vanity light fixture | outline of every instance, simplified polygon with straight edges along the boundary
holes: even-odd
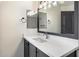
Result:
[[[30,11],[30,16],[34,15],[33,14],[33,11]]]
[[[39,4],[39,9],[43,8],[46,9],[48,8],[46,7],[50,8],[53,4],[54,7],[58,5],[58,2],[60,4],[64,4],[64,1],[41,1],[40,6]]]
[[[30,15],[30,12],[28,12],[27,15]]]
[[[31,16],[37,14],[37,11],[30,11],[26,14],[29,16]]]

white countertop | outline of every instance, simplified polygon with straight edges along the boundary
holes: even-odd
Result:
[[[36,35],[32,36],[28,36],[25,34],[24,33],[24,38],[36,47],[46,54],[51,57],[62,57],[63,55],[63,57],[68,55],[72,53],[73,52],[78,49],[78,40],[74,39],[69,39],[71,38],[67,39],[69,38],[60,39],[62,38],[58,39],[54,39],[56,38],[54,36],[50,36],[48,40],[47,38],[47,42],[41,43],[33,39],[34,38],[39,37]]]

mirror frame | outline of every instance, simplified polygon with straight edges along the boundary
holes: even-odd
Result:
[[[38,33],[46,33],[50,35],[54,35],[64,37],[76,39],[78,39],[78,1],[74,1],[74,11],[75,9],[74,14],[74,20],[75,18],[74,23],[74,34],[72,35],[65,35],[56,33],[50,32],[40,31],[39,28],[39,9],[40,11],[39,7],[37,11],[38,11],[37,18],[37,29]]]

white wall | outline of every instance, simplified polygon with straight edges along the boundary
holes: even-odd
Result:
[[[21,32],[22,32],[24,28],[25,30],[25,24],[21,24],[19,21],[20,18],[21,20],[21,17],[26,17],[26,9],[31,9],[32,7],[32,2],[22,2],[24,1],[18,2],[19,1],[15,2],[10,2],[4,1],[6,2],[0,2],[0,56],[8,57],[15,56],[20,57],[24,56],[24,47],[23,43],[24,45],[22,38]]]
[[[1,55],[1,34],[0,35],[0,57]],[[0,33],[1,33],[1,29],[0,28]],[[0,22],[0,26],[1,28],[1,24]],[[1,12],[1,7],[0,10]],[[1,18],[1,15],[0,17]],[[1,23],[1,20],[0,21]]]
[[[48,32],[61,33],[61,16],[59,15],[61,15],[60,11],[61,12],[60,6],[56,6],[58,7],[54,7],[47,9],[47,20],[50,20],[50,23],[47,23],[47,30]]]

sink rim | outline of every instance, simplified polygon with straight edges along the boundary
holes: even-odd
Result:
[[[48,41],[44,39],[39,37],[35,37],[37,38],[32,38],[32,39],[42,43],[46,42]]]

